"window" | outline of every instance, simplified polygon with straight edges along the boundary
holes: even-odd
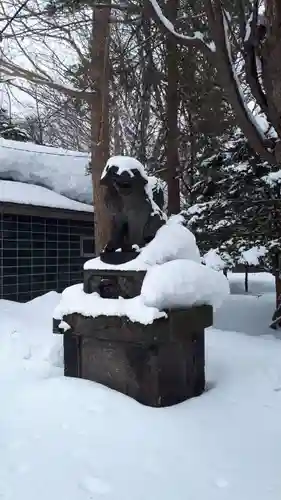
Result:
[[[94,238],[90,237],[81,236],[80,239],[80,253],[81,257],[93,257],[95,254],[95,249]]]

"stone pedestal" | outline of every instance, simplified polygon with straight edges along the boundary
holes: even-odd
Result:
[[[115,298],[122,297],[126,299],[135,297],[140,295],[141,288],[146,271],[99,269],[93,269],[91,270],[84,270],[84,292],[89,294],[94,292],[98,292],[102,298]]]
[[[125,394],[148,406],[159,407],[173,405],[195,396],[199,396],[205,390],[205,368],[204,329],[212,324],[212,306],[199,306],[184,310],[175,310],[167,311],[168,319],[156,319],[150,326],[132,322],[126,317],[116,317],[100,316],[96,318],[86,317],[76,313],[65,316],[63,319],[71,328],[65,332],[59,328],[60,320],[54,320],[54,333],[64,334],[64,351],[65,375],[87,379],[100,383]]]

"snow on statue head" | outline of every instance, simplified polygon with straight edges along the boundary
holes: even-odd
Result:
[[[164,224],[166,219],[160,207],[155,203],[152,192],[149,185],[149,179],[145,172],[143,165],[137,160],[133,158],[124,156],[116,156],[109,159],[102,174],[100,184],[106,187],[105,202],[110,213],[111,221],[111,231],[110,238],[100,257],[102,261],[111,264],[121,264],[132,260],[138,256],[139,249],[143,247],[153,240],[158,229]]]

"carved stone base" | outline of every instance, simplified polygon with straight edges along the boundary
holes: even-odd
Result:
[[[113,298],[117,299],[118,297],[131,298],[138,296],[140,293],[144,277],[146,273],[145,271],[130,271],[102,270],[96,270],[84,270],[84,292],[89,294],[95,292],[99,293],[102,298]]]
[[[64,333],[64,352],[65,375],[87,379],[100,383],[125,394],[148,406],[159,407],[173,405],[195,396],[199,396],[205,389],[205,369],[204,328],[212,325],[212,306],[201,306],[183,310],[168,311],[168,319],[158,319],[152,324],[147,326],[132,322],[127,318],[101,316],[96,318],[85,317],[79,314],[71,314],[63,318],[72,328],[64,332],[58,328],[60,321],[54,319],[54,333]]]

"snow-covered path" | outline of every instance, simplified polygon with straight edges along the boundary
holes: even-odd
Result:
[[[51,329],[52,310],[58,301],[58,295],[53,292],[26,305],[0,301],[0,405],[0,498],[4,500],[83,500],[104,498],[110,500],[246,500],[279,500],[281,488],[281,428],[280,424],[281,402],[281,342],[268,335],[266,317],[258,332],[268,337],[251,336],[226,330],[209,329],[206,334],[208,391],[201,397],[168,409],[153,409],[144,407],[129,398],[91,382],[64,378],[62,374],[61,337],[52,336]],[[228,302],[218,314],[216,321],[224,321],[230,308]],[[236,305],[235,315],[246,317],[241,299]],[[263,299],[252,296],[252,308],[258,310]]]

